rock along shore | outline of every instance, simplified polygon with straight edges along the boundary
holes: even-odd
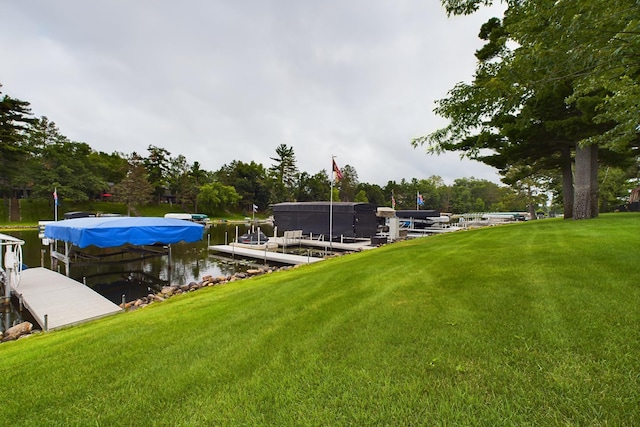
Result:
[[[222,285],[228,283],[278,271],[291,269],[297,266],[273,267],[266,266],[261,268],[256,268],[250,269],[245,272],[239,272],[232,275],[222,276],[212,276],[210,275],[204,276],[200,282],[192,282],[182,285],[172,285],[164,286],[158,293],[150,294],[145,297],[136,299],[135,301],[130,301],[120,305],[125,311],[129,311],[142,308],[153,303],[161,302],[173,296],[196,291],[203,288]]]
[[[119,306],[126,311],[131,311],[142,308],[151,304],[161,302],[173,296],[195,291],[203,288],[222,285],[231,282],[283,270],[288,270],[297,266],[287,266],[278,268],[265,266],[266,267],[250,269],[245,272],[239,272],[232,275],[222,276],[204,276],[200,282],[193,282],[183,285],[174,285],[164,286],[158,293],[150,294],[145,297],[137,299]],[[6,342],[29,336],[34,332],[40,331],[34,328],[30,322],[23,322],[6,330],[4,333],[0,333],[0,342]]]

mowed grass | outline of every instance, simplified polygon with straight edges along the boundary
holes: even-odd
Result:
[[[461,232],[408,241],[299,268],[198,291],[141,310],[0,345],[0,425],[131,425],[139,426],[242,425],[390,425],[640,425],[640,214],[614,214],[587,221],[548,220]]]

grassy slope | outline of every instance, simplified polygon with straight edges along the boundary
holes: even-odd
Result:
[[[494,425],[637,425],[640,421],[640,313],[640,275],[637,264],[640,235],[640,214],[619,214],[581,222],[550,220],[450,234],[405,242],[304,267],[200,291],[137,311],[0,346],[0,419],[15,425],[86,425],[88,419],[99,425]]]

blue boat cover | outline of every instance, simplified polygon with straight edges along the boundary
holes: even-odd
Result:
[[[154,217],[85,217],[54,222],[46,224],[44,234],[46,238],[69,242],[78,247],[83,248],[93,245],[101,248],[121,246],[127,244],[138,246],[157,244],[171,244],[181,242],[195,242],[202,239],[204,226],[200,224],[178,219]]]

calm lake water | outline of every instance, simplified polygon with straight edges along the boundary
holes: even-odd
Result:
[[[234,241],[236,236],[236,226],[239,236],[250,229],[250,224],[223,224],[215,223],[206,229],[202,241],[194,243],[182,243],[171,245],[171,268],[169,268],[169,257],[165,255],[141,259],[137,256],[133,259],[117,258],[118,262],[105,262],[86,264],[71,264],[69,277],[84,283],[116,304],[121,304],[123,297],[127,302],[158,291],[166,284],[180,285],[201,281],[202,277],[209,275],[215,276],[228,275],[247,270],[250,265],[227,259],[220,259],[215,252],[208,251],[207,245],[223,244]],[[49,246],[42,245],[37,229],[24,231],[8,231],[2,233],[14,236],[26,242],[23,246],[23,263],[28,267],[44,266],[51,269]],[[115,250],[91,247],[81,250],[92,255],[98,256]],[[267,236],[273,236],[273,227],[261,223],[260,228]],[[4,312],[1,324],[6,325],[8,318]],[[58,271],[64,274],[64,266],[60,263]],[[11,316],[15,321],[16,313],[12,313]],[[0,326],[0,330],[6,329]]]

